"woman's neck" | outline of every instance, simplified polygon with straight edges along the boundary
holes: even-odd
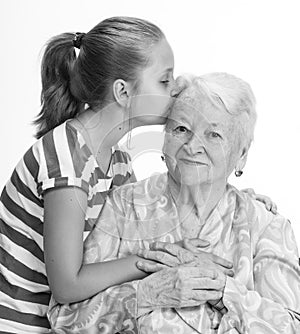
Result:
[[[194,212],[201,221],[201,224],[204,224],[211,213],[218,203],[225,192],[226,184],[223,180],[219,182],[217,181],[212,184],[207,184],[205,183],[193,185],[186,185],[178,184],[168,172],[168,182],[170,189],[171,194],[175,202],[177,209],[179,213],[184,207],[184,211]]]

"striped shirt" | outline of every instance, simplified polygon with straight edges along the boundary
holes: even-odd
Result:
[[[129,155],[114,147],[108,174],[104,175],[80,132],[67,121],[49,132],[41,138],[27,151],[14,170],[11,177],[2,191],[0,203],[0,332],[17,333],[48,333],[50,328],[46,315],[50,297],[50,292],[46,274],[43,250],[43,217],[44,213],[43,198],[44,191],[51,188],[73,186],[83,189],[88,194],[88,205],[85,218],[85,235],[90,230],[97,218],[104,203],[108,190],[115,186],[119,186],[129,181],[132,174],[131,163]]]

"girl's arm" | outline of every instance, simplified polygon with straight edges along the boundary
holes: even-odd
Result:
[[[70,303],[80,301],[86,299],[111,286],[121,284],[128,281],[144,278],[146,274],[137,268],[135,264],[139,258],[135,255],[121,259],[99,263],[83,264],[83,235],[85,220],[85,215],[87,208],[87,195],[82,189],[75,187],[67,187],[46,191],[44,197],[45,216],[44,217],[44,240],[45,262],[49,284],[55,299],[60,303]],[[114,246],[117,248],[117,242]]]
[[[255,193],[254,189],[250,188],[242,189],[242,191],[246,193],[252,197],[253,198],[263,203],[268,211],[270,211],[274,214],[277,214],[277,206],[275,202],[273,202],[271,198],[265,195],[257,194]]]

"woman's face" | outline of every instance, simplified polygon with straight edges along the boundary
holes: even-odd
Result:
[[[209,99],[204,97],[192,105],[187,101],[176,101],[167,121],[164,146],[163,150],[166,156],[166,161],[169,172],[173,177],[176,183],[183,185],[194,185],[203,183],[212,184],[220,181],[224,184],[232,171],[237,158],[236,139],[233,119],[222,107],[218,107],[212,103]]]
[[[174,58],[172,50],[166,39],[163,39],[153,47],[150,55],[149,56],[149,66],[142,70],[139,76],[139,84],[137,93],[132,102],[132,117],[142,125],[165,124],[171,98],[170,97],[170,92],[175,83],[173,78]]]

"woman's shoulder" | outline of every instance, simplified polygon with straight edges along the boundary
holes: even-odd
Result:
[[[227,192],[235,202],[236,210],[245,210],[247,220],[251,230],[255,231],[256,235],[262,233],[268,226],[274,222],[279,223],[285,224],[288,219],[278,213],[274,215],[271,211],[267,210],[264,203],[254,198],[248,193],[238,189],[231,185],[227,185]]]

